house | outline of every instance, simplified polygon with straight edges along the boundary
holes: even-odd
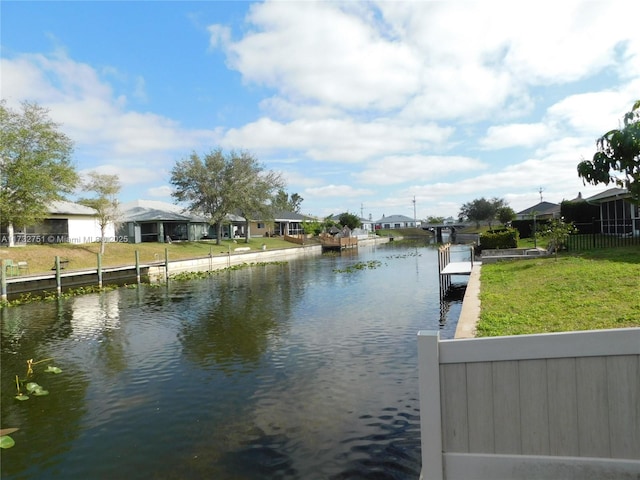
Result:
[[[370,233],[374,231],[375,222],[371,218],[357,217],[361,224],[362,225],[354,230],[354,235],[361,236],[366,236]],[[333,214],[326,218],[329,218],[338,223],[340,218],[344,214]],[[343,213],[348,213],[347,211]]]
[[[535,214],[536,220],[546,220],[560,217],[560,212],[561,208],[559,204],[543,201],[535,205],[526,209],[516,213],[516,220],[532,220]]]
[[[210,225],[207,219],[200,215],[194,214],[177,205],[160,201],[142,200],[137,200],[122,205],[118,235],[127,238],[130,243],[178,241],[195,241],[203,239],[215,238],[217,234],[215,227]],[[227,215],[223,236],[228,237],[237,236],[238,232],[243,229],[244,218],[233,215]]]
[[[90,243],[100,241],[102,235],[99,223],[96,216],[97,212],[92,208],[68,201],[53,201],[44,220],[38,224],[14,230],[15,245],[22,245],[34,243],[42,244],[63,243]],[[0,245],[9,245],[9,239],[6,224],[0,227]],[[104,235],[108,241],[115,241],[115,229],[113,224],[108,224]]]
[[[383,214],[383,217],[375,222],[374,222],[376,230],[381,229],[392,229],[415,228],[417,225],[415,219],[402,215],[393,215],[386,217]]]
[[[628,190],[619,188],[612,188],[600,193],[585,199],[586,203],[600,206],[600,233],[608,235],[627,235],[640,236],[640,207],[632,202],[631,195]]]
[[[366,232],[373,232],[374,230],[375,223],[373,222],[371,218],[366,218],[360,217],[359,219],[361,223],[361,225],[360,229]]]
[[[312,217],[293,212],[281,211],[275,211],[273,220],[259,220],[251,221],[250,230],[252,237],[275,236],[285,236],[300,235],[304,234],[303,225],[305,221],[314,221]]]

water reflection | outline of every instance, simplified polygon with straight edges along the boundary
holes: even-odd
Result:
[[[422,245],[395,243],[385,247],[378,246],[347,253],[228,272],[198,281],[174,282],[158,288],[148,286],[2,310],[2,427],[21,427],[14,436],[17,446],[2,452],[2,478],[123,478],[180,478],[252,479],[275,478],[418,478],[420,466],[416,331],[427,328],[441,328],[444,336],[452,336],[460,306],[453,301],[441,326],[436,252]],[[12,372],[22,369],[26,358],[38,358],[53,357],[65,373],[47,379],[51,395],[23,403],[12,401]],[[376,268],[348,270],[360,262],[376,261]]]

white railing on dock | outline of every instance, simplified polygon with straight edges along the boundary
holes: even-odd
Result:
[[[637,480],[640,476],[640,328],[619,329],[440,341],[438,332],[418,332],[422,458],[422,476],[425,480],[482,479],[596,479],[609,478]]]
[[[470,253],[470,261],[451,261],[451,244],[445,244],[438,248],[438,269],[439,275],[440,297],[441,301],[445,297],[451,285],[451,275],[470,275],[473,268],[474,258],[474,252],[472,247],[469,247]]]

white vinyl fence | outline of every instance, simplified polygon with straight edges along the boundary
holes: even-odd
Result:
[[[423,331],[418,333],[422,452],[422,476],[423,480],[573,479],[640,479],[640,328],[621,329],[503,337],[439,340],[439,332]]]

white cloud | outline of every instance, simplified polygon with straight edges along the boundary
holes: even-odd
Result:
[[[393,119],[378,119],[372,122],[359,122],[351,118],[300,119],[287,123],[282,123],[264,117],[240,128],[228,130],[221,141],[222,145],[232,149],[242,145],[252,150],[266,151],[280,149],[292,149],[302,151],[307,158],[325,161],[352,162],[360,162],[373,157],[400,151],[417,151],[429,147],[443,148],[444,143],[453,132],[452,128],[439,126],[433,123],[418,125],[403,124]]]
[[[480,147],[487,149],[501,149],[513,147],[532,147],[549,138],[552,133],[547,125],[539,123],[537,124],[520,124],[500,125],[489,127],[487,134],[479,143]]]
[[[305,189],[303,197],[309,196],[316,197],[331,197],[354,198],[370,195],[374,192],[369,189],[358,189],[348,185],[327,185],[320,187],[314,187]]]
[[[370,164],[361,172],[354,175],[362,184],[383,185],[390,185],[413,181],[420,182],[454,174],[458,172],[467,172],[471,170],[482,170],[488,167],[476,159],[458,156],[406,155],[408,156],[389,156]]]
[[[158,197],[162,198],[170,197],[173,190],[172,186],[165,185],[161,185],[163,186],[148,188],[146,193],[151,197]]]

